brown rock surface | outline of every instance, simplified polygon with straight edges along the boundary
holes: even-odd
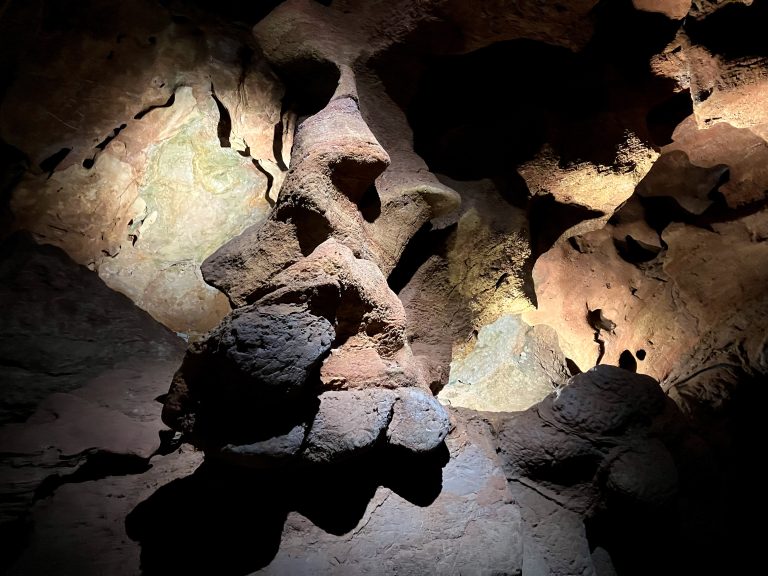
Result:
[[[0,138],[29,156],[29,167],[10,199],[15,227],[30,230],[38,241],[62,247],[74,260],[97,271],[109,286],[122,292],[173,330],[194,336],[213,328],[229,309],[226,299],[203,282],[198,265],[217,247],[266,215],[268,189],[280,186],[283,176],[273,152],[274,126],[281,121],[280,102],[282,87],[251,45],[248,34],[225,28],[211,20],[197,24],[192,18],[178,17],[148,0],[126,5],[108,0],[83,2],[75,6],[41,5],[40,12],[20,5],[9,6],[3,21],[36,32],[21,43],[29,49],[11,48],[18,61],[7,63],[19,71],[3,94],[0,110]]]
[[[754,462],[764,445],[760,414],[765,376],[766,153],[764,4],[713,0],[536,2],[427,0],[212,2],[87,0],[75,7],[37,0],[0,6],[0,199],[10,201],[16,228],[28,228],[39,241],[59,245],[159,320],[194,340],[166,395],[160,396],[181,356],[177,338],[107,291],[92,272],[76,271],[57,249],[11,240],[14,255],[1,259],[3,415],[34,417],[0,428],[3,562],[13,574],[71,573],[552,574],[740,574],[761,549],[748,521],[755,516]],[[442,401],[489,412],[445,408],[432,393]],[[158,399],[171,430],[160,430]],[[189,453],[185,440],[206,451]]]

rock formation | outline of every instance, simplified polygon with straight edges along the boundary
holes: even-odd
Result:
[[[762,40],[767,4],[760,0],[464,1],[458,0],[270,0],[247,6],[233,0],[89,0],[75,4],[36,0],[0,5],[0,391],[0,532],[6,545],[0,563],[8,574],[175,573],[636,575],[752,573],[761,549],[749,520],[756,512],[755,459],[763,444],[760,395],[767,372],[765,294],[768,265],[766,48]]]

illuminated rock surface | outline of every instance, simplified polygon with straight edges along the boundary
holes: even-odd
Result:
[[[87,2],[67,11],[52,5],[44,7],[46,34],[26,57],[26,66],[5,95],[0,112],[0,137],[29,156],[28,170],[14,190],[11,203],[15,226],[31,230],[38,241],[59,246],[79,263],[97,271],[108,286],[123,293],[172,330],[194,336],[213,328],[229,309],[225,298],[203,282],[198,265],[215,249],[253,223],[263,219],[269,209],[267,194],[280,186],[283,176],[273,149],[275,125],[281,125],[281,85],[254,52],[246,30],[231,34],[211,20],[199,28],[191,19],[156,10],[150,1],[123,6],[116,2]],[[4,24],[30,17],[25,6],[12,6],[4,16]]]
[[[536,1],[383,1],[86,0],[74,4],[37,0],[0,6],[0,310],[0,454],[0,567],[9,574],[457,574],[588,575],[759,573],[757,461],[765,442],[761,414],[766,373],[767,156],[765,2],[697,0]]]

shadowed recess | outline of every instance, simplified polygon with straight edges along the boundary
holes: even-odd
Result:
[[[204,463],[191,475],[165,485],[136,507],[125,519],[128,536],[141,544],[142,574],[213,573],[230,576],[247,574],[267,565],[277,553],[285,520],[289,512],[296,511],[327,532],[338,535],[347,534],[359,524],[371,499],[380,485],[389,488],[416,506],[428,506],[440,493],[442,486],[442,469],[449,460],[448,448],[442,443],[433,453],[416,457],[392,448],[381,448],[349,461],[333,465],[259,472],[252,472]]]

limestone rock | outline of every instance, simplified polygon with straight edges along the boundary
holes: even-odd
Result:
[[[311,370],[317,366],[320,360],[329,350],[335,336],[333,328],[326,318],[315,316],[298,307],[286,305],[241,308],[233,313],[230,319],[219,328],[215,336],[217,352],[222,355],[221,347],[226,351],[222,353],[243,378],[253,381],[254,385],[262,384],[277,389],[283,389],[285,393],[290,394],[304,385]]]
[[[637,370],[661,379],[667,375],[681,353],[696,340],[695,324],[685,310],[680,307],[665,276],[656,273],[646,274],[636,265],[626,261],[618,251],[609,228],[584,234],[570,243],[558,244],[538,259],[534,266],[533,275],[538,303],[537,310],[523,312],[523,319],[531,325],[546,324],[556,331],[564,354],[583,370],[601,362],[616,365],[622,352],[627,350],[639,359]],[[590,320],[596,315],[600,315],[616,325],[594,323]],[[656,343],[666,342],[661,354]],[[670,325],[669,317],[675,317],[675,322]]]
[[[609,215],[632,195],[636,186],[645,176],[654,164],[658,155],[633,134],[626,134],[624,141],[617,147],[614,169],[588,162],[575,163],[564,168],[554,152],[546,145],[535,158],[523,164],[519,170],[533,195],[552,195],[555,200],[564,204],[573,204]],[[573,235],[584,231],[584,226],[568,234]],[[593,229],[599,228],[593,221],[589,226]]]
[[[330,391],[320,395],[320,406],[307,437],[306,446],[301,457],[312,463],[329,463],[355,455],[371,448],[382,435],[392,417],[392,409],[396,396],[393,391],[378,389],[369,389],[358,391]]]
[[[353,526],[342,536],[322,529],[300,512],[290,512],[286,518],[279,549],[271,563],[258,573],[267,575],[310,571],[316,574],[333,574],[347,569],[359,574],[379,575],[382,571],[408,575],[449,572],[520,574],[524,554],[519,506],[511,500],[502,469],[497,459],[487,422],[467,412],[453,412],[456,428],[446,439],[451,458],[434,478],[430,468],[423,469],[415,463],[411,465],[396,460],[385,463],[411,486],[416,485],[429,497],[419,496],[417,492],[400,492],[401,482],[384,481],[385,485],[372,491]],[[333,492],[341,501],[332,505],[335,517],[350,499],[350,490],[348,486]],[[360,482],[354,473],[347,481],[359,486]],[[482,542],[483,546],[463,545],[470,542]],[[442,487],[432,492],[436,481]],[[307,542],[317,543],[308,548]]]
[[[286,434],[251,444],[243,445],[228,444],[222,447],[220,451],[211,455],[236,464],[240,466],[253,467],[272,467],[295,456],[303,445],[306,435],[306,428],[302,425],[297,425]]]
[[[391,290],[378,267],[368,260],[355,258],[351,250],[331,238],[316,248],[312,254],[277,275],[259,289],[255,296],[263,295],[256,304],[263,304],[303,301],[309,310],[324,315],[334,323],[336,334],[334,349],[324,361],[320,374],[323,387],[341,389],[380,386],[391,388],[423,384],[422,377],[414,362],[406,336],[406,319],[402,304]]]
[[[691,8],[692,0],[633,0],[633,4],[636,9],[644,11],[662,13],[672,19],[680,20],[686,16]]]
[[[626,371],[612,366],[600,366],[573,377],[551,402],[552,413],[558,421],[574,429],[598,435],[611,434],[631,429],[636,421],[644,422],[661,412],[666,399],[657,381],[648,376],[638,374],[630,377]]]
[[[531,573],[566,574],[592,574],[605,562],[590,554],[590,548],[601,545],[601,539],[612,530],[631,533],[635,522],[646,522],[648,517],[664,518],[665,507],[671,505],[689,477],[700,474],[688,468],[690,444],[681,438],[691,438],[681,415],[653,379],[614,367],[600,366],[571,379],[565,387],[524,412],[510,415],[498,414],[494,420],[499,450],[514,499],[521,505],[524,544],[523,568]],[[643,548],[615,546],[623,561],[646,565]],[[680,515],[669,526],[671,531],[684,531],[697,522],[695,513],[684,521]],[[673,548],[650,541],[643,543],[660,555],[676,556]],[[587,536],[585,520],[592,526],[607,522],[603,536]]]
[[[449,433],[450,423],[447,412],[429,392],[416,388],[407,388],[399,391],[393,410],[392,418],[387,430],[387,441],[390,445],[402,447],[417,453],[431,451],[438,447]]]
[[[621,452],[611,461],[606,484],[607,489],[635,503],[651,505],[661,505],[671,500],[676,494],[678,490],[678,475],[674,460],[669,452],[660,441],[650,441]]]
[[[384,356],[362,338],[354,337],[330,353],[323,363],[321,371],[321,381],[324,388],[331,389],[347,389],[366,388],[379,386],[389,388],[407,387],[420,385],[424,377],[415,365],[415,361],[409,349],[405,348],[391,357]]]
[[[568,376],[564,358],[558,346],[556,333],[544,326],[529,327],[517,316],[502,316],[499,320],[480,329],[474,348],[464,357],[456,358],[451,364],[451,371],[448,383],[439,394],[439,398],[452,406],[460,406],[485,411],[512,411],[523,410],[538,402],[564,383]]]
[[[768,156],[768,144],[765,140],[765,135],[755,129],[735,127],[723,121],[704,129],[698,128],[691,118],[678,127],[673,135],[673,141],[664,151],[681,150],[688,154],[691,164],[716,171],[724,165],[728,167],[728,178],[718,189],[725,199],[728,206],[733,208],[764,200],[764,188],[768,182],[768,171],[765,167],[765,160]]]
[[[314,315],[299,306],[283,304],[268,306],[249,306],[236,310],[203,342],[191,348],[173,381],[163,412],[163,420],[173,428],[191,433],[195,428],[194,424],[201,401],[203,412],[207,409],[206,403],[214,406],[209,417],[215,421],[238,420],[237,411],[245,411],[239,418],[246,417],[248,404],[255,404],[260,410],[267,410],[267,406],[257,406],[267,400],[271,402],[284,402],[287,397],[295,396],[311,385],[309,380],[330,348],[335,337],[333,326],[325,317]],[[219,386],[218,381],[223,378],[226,384]]]
[[[763,210],[746,219],[714,224],[712,232],[696,227],[672,224],[664,232],[662,237],[669,246],[668,255],[664,263],[665,270],[674,280],[688,309],[699,319],[701,335],[713,328],[728,317],[733,309],[752,301],[761,294],[765,279],[765,264],[768,260],[768,246],[754,234],[755,226],[768,222],[768,212]]]
[[[244,230],[241,234],[219,248],[202,263],[201,270],[206,282],[222,291],[230,297],[230,302],[236,306],[244,304],[245,300],[240,297],[232,299],[232,294],[247,294],[254,289],[253,284],[254,278],[266,279],[301,259],[302,253],[296,230],[296,223],[278,221],[271,218]]]
[[[638,195],[643,198],[651,198],[666,197],[674,199],[682,208],[691,214],[700,215],[713,204],[713,194],[724,180],[728,179],[728,165],[717,165],[710,168],[703,168],[695,165],[690,162],[686,153],[677,149],[660,156],[644,179],[639,183],[636,190]]]
[[[456,181],[440,176],[445,183],[460,193],[462,202],[457,224],[452,228],[421,233],[406,258],[420,258],[431,249],[439,253],[428,257],[399,292],[408,316],[408,338],[433,390],[437,391],[447,384],[452,359],[459,362],[469,354],[475,342],[475,332],[507,315],[516,314],[531,306],[525,278],[531,252],[525,213],[505,200],[492,181]]]
[[[589,40],[592,32],[592,26],[587,16],[597,3],[593,0],[578,0],[560,8],[554,6],[532,3],[526,3],[522,5],[511,5],[508,0],[495,0],[482,12],[471,10],[469,6],[459,0],[450,0],[444,10],[463,30],[465,38],[464,44],[467,50],[476,49],[492,41],[508,40],[514,38],[526,38],[540,40],[549,44],[558,45],[577,51]]]
[[[356,202],[390,160],[360,117],[357,103],[350,98],[341,98],[330,103],[320,112],[297,127],[290,172],[268,222],[245,233],[248,244],[258,244],[260,252],[275,253],[264,261],[243,256],[226,244],[202,266],[205,277],[220,288],[225,289],[231,301],[238,305],[254,300],[253,294],[285,267],[310,254],[320,244],[331,236],[344,243],[357,254],[371,258],[362,226],[363,219]],[[298,245],[301,253],[286,251],[285,244],[290,247]]]
[[[127,6],[108,0],[36,11],[29,7],[11,7],[3,34],[15,27],[36,32],[12,49],[7,65],[19,71],[4,92],[0,114],[0,137],[30,158],[30,166],[12,193],[13,226],[31,231],[37,241],[62,247],[76,262],[98,271],[103,280],[173,330],[195,339],[215,326],[230,309],[225,297],[202,281],[200,263],[219,246],[266,216],[270,189],[279,189],[284,176],[273,148],[281,149],[273,127],[281,122],[282,87],[247,35],[205,18],[188,17],[176,22],[169,11],[145,0]]]
[[[368,338],[383,354],[390,355],[402,348],[405,343],[405,313],[401,303],[388,286],[385,278],[377,266],[368,260],[356,257],[350,249],[338,241],[330,239],[319,246],[307,257],[274,277],[271,281],[260,286],[256,295],[260,296],[258,303],[263,304],[304,301],[309,310],[314,310],[336,321],[336,331],[345,339],[359,334]]]
[[[41,454],[49,449],[53,441],[62,458],[72,458],[94,449],[117,454],[126,454],[148,459],[160,447],[156,424],[152,422],[141,423],[115,410],[106,409],[72,394],[54,393],[41,404],[35,417],[35,425],[23,424],[12,424],[4,426],[0,432],[0,449],[5,454],[12,455],[27,454]]]

